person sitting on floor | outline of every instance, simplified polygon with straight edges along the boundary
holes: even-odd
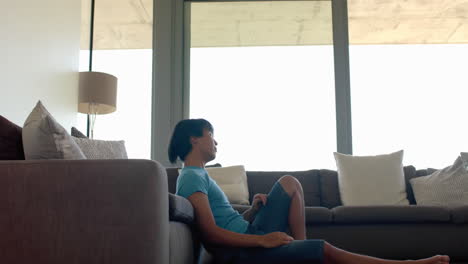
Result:
[[[323,240],[306,238],[304,199],[303,189],[299,181],[291,176],[283,176],[274,185],[268,195],[264,194],[256,194],[253,198],[252,207],[241,215],[232,207],[223,191],[209,175],[205,169],[205,165],[216,157],[218,143],[214,138],[214,127],[205,119],[187,119],[179,122],[174,129],[168,151],[169,159],[173,164],[179,159],[185,164],[177,180],[176,194],[186,198],[191,202],[195,212],[196,223],[202,235],[202,239],[207,250],[211,252],[219,262],[228,263],[304,263],[349,264],[449,264],[450,258],[445,255],[437,255],[429,258],[417,260],[388,260],[352,253],[338,248]],[[285,233],[289,227],[291,236]]]

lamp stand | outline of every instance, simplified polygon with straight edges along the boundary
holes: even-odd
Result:
[[[94,138],[94,127],[96,119],[97,113],[97,111],[99,104],[95,103],[89,103],[88,108],[88,122],[91,124],[88,124],[88,128],[90,129],[90,134],[89,138],[92,139]]]
[[[94,35],[94,22],[95,4],[95,0],[91,0],[91,4],[90,25],[90,33],[89,52],[89,65],[88,69],[90,73],[92,70],[93,47]],[[91,129],[91,135],[90,133],[90,116],[88,113],[87,118],[87,136],[89,139],[90,135],[92,139],[93,138],[92,131]]]
[[[90,135],[90,116],[91,115],[87,114],[87,124],[86,131],[86,135],[89,139]]]

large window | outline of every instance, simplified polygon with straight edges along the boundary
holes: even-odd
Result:
[[[215,137],[219,143],[217,161],[224,166],[242,164],[249,170],[298,170],[316,168],[335,168],[332,152],[336,150],[335,88],[334,88],[331,1],[296,1],[250,2],[224,2],[214,3],[206,2],[188,3],[191,17],[190,24],[190,118],[207,118],[215,126]]]
[[[358,155],[374,155],[405,149],[404,165],[412,164],[418,168],[431,167],[439,168],[449,165],[461,151],[468,150],[463,138],[468,129],[464,124],[465,74],[468,29],[465,25],[468,12],[464,0],[444,1],[360,1],[356,0],[316,1],[208,1],[158,0],[156,34],[159,48],[154,91],[159,104],[153,105],[158,135],[152,145],[157,159],[166,160],[165,145],[176,122],[188,116],[208,118],[215,126],[215,135],[220,143],[218,161],[224,165],[241,164],[252,170],[330,168],[335,168],[332,152],[337,150]]]
[[[468,58],[468,28],[460,25],[466,23],[467,10],[459,0],[449,2],[436,0],[426,1],[366,1],[348,0],[349,16],[351,87],[353,134],[353,152],[357,155],[366,155],[386,153],[401,149],[405,151],[404,165],[414,165],[418,168],[432,167],[441,168],[451,164],[460,152],[468,150],[468,141],[464,139],[468,133],[468,127],[465,117],[466,99],[468,95],[466,70]]]
[[[124,140],[129,158],[150,158],[151,140],[151,108],[152,44],[152,1],[141,1],[133,2],[125,0],[100,0],[95,3],[93,54],[92,59],[92,70],[112,74],[118,78],[117,102],[117,111],[110,114],[97,116],[94,129],[94,138],[106,140]],[[91,6],[91,0],[83,0],[82,45],[82,51],[80,57],[80,71],[89,71],[89,10]],[[78,123],[80,130],[86,131],[86,115],[79,114]]]

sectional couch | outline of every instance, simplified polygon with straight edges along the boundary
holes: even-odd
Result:
[[[170,242],[169,205],[167,191],[167,180],[165,168],[156,162],[148,160],[40,160],[34,161],[10,160],[0,162],[0,263],[11,264],[22,264],[29,263],[42,264],[77,263],[96,264],[110,263],[115,264],[125,264],[134,263],[145,264],[170,263]]]
[[[408,199],[411,205],[407,206],[342,206],[338,186],[338,176],[336,171],[329,170],[289,171],[278,172],[256,171],[247,171],[247,176],[250,198],[257,193],[267,193],[276,181],[282,176],[287,174],[296,177],[303,186],[305,199],[307,234],[308,238],[324,239],[338,247],[358,253],[384,258],[401,259],[414,259],[423,258],[437,254],[446,254],[450,256],[453,263],[468,263],[468,205],[455,208],[416,205],[409,180],[413,178],[430,174],[432,170],[417,170],[411,165],[404,168]],[[180,221],[173,217],[173,221],[182,223],[192,228],[193,234],[197,232],[193,217],[193,210],[187,200],[181,197],[171,197],[175,200],[179,200],[178,204],[183,204],[185,208],[171,208],[172,212],[177,210],[179,215],[184,215]],[[174,194],[178,175],[178,169],[167,168],[169,192]],[[201,263],[211,263],[215,261],[209,253],[202,250],[200,258]],[[198,241],[194,239],[194,261],[198,260]],[[232,206],[240,212],[246,210],[249,206],[237,205]],[[190,241],[182,237],[179,237],[181,241]],[[185,209],[186,214],[182,213]]]
[[[193,208],[188,200],[168,193],[174,192],[178,173],[177,169],[165,168],[155,161],[143,160],[61,160],[13,161],[0,161],[0,263],[18,264],[23,263],[143,263],[147,264],[164,263],[215,263],[213,257],[201,247],[200,234],[195,224]],[[342,206],[338,190],[337,172],[329,170],[310,170],[297,172],[247,172],[250,200],[255,193],[267,193],[277,179],[286,174],[295,176],[304,187],[306,205],[307,237],[324,239],[337,246],[354,252],[386,258],[401,259],[416,259],[438,254],[448,254],[452,259],[452,263],[468,264],[468,206],[455,208],[414,206],[415,201],[409,184],[407,184],[408,198],[413,205],[407,206],[386,206],[358,207]],[[419,170],[407,165],[404,170],[407,183],[412,178],[427,175],[431,171]],[[249,206],[233,205],[240,213]]]

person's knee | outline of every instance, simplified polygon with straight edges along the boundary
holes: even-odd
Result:
[[[323,253],[324,259],[328,260],[332,259],[331,256],[333,256],[333,253],[335,249],[332,245],[325,241],[324,242]],[[326,261],[326,263],[328,263],[331,261]]]
[[[285,191],[291,196],[293,196],[299,189],[300,191],[301,186],[300,182],[294,177],[290,175],[284,175],[286,176],[282,176],[279,180],[279,182],[282,186]]]

